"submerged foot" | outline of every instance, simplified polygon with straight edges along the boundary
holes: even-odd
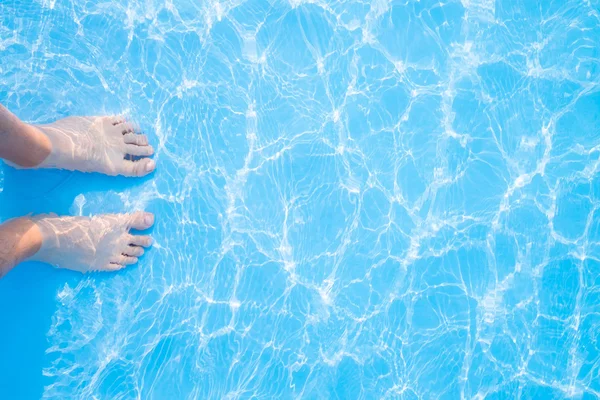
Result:
[[[137,133],[138,129],[132,124],[119,117],[68,117],[49,124],[36,126],[50,141],[52,149],[47,158],[34,168],[54,168],[80,171],[85,172],[97,172],[109,175],[142,176],[152,172],[155,167],[154,161],[146,157],[153,154],[153,149],[148,143],[147,136]]]
[[[42,242],[40,249],[32,258],[58,267],[82,272],[103,271],[118,271],[128,265],[137,263],[138,259],[144,252],[143,248],[151,245],[152,241],[151,237],[131,234],[130,229],[143,230],[153,226],[154,220],[153,214],[142,212],[132,214],[110,214],[91,217],[72,217],[42,216],[32,219],[41,232]]]

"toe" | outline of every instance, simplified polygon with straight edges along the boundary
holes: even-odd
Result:
[[[108,271],[112,272],[120,270],[124,268],[124,265],[123,265],[116,263],[110,263],[104,268],[107,272]]]
[[[123,265],[123,266],[127,265],[131,265],[137,263],[138,261],[137,257],[126,256],[126,255],[121,254],[117,256],[116,256],[112,262],[111,263]]]
[[[144,255],[144,249],[139,246],[128,246],[128,248],[123,251],[123,254],[130,257],[140,257]]]
[[[148,158],[144,158],[136,161],[123,160],[119,173],[125,176],[135,177],[139,177],[144,176],[150,173],[155,169],[156,165],[154,161]]]
[[[148,139],[146,135],[140,134],[130,133],[126,133],[128,134],[123,135],[124,142],[127,144],[131,144],[139,146],[147,146],[148,144]]]
[[[126,121],[124,116],[120,115],[116,116],[109,117],[111,122],[113,126],[121,124],[125,122]]]
[[[136,212],[130,216],[129,227],[138,230],[144,230],[150,228],[154,223],[154,216],[152,213],[144,212]]]
[[[140,129],[138,125],[134,123],[130,122],[125,122],[125,123],[118,125],[118,127],[121,131],[124,136],[128,133],[140,132]]]
[[[123,254],[127,256],[134,257],[140,257],[144,254],[144,250],[142,247],[136,246],[129,246],[124,250]]]
[[[132,265],[137,263],[138,262],[138,258],[136,257],[126,256],[122,256],[124,257],[122,265]]]
[[[153,154],[154,152],[152,146],[140,146],[132,144],[127,144],[125,150],[127,154],[135,156],[149,156]]]
[[[147,247],[151,246],[153,242],[153,240],[150,236],[142,235],[130,235],[129,240],[129,244],[134,246],[138,246]]]

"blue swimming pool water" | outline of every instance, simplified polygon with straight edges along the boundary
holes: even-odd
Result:
[[[403,1],[140,1],[0,0],[0,101],[24,120],[46,122],[70,115],[126,113],[138,120],[157,150],[158,172],[142,181],[54,171],[16,171],[7,167],[0,174],[0,211],[2,219],[35,211],[83,215],[144,209],[156,213],[155,246],[137,266],[113,275],[79,275],[34,264],[21,265],[0,282],[0,398],[105,399],[305,398],[310,399],[508,399],[597,398],[600,394],[600,3],[596,0],[564,1],[495,0]]]

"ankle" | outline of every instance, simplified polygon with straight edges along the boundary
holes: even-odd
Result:
[[[20,252],[25,260],[33,258],[41,248],[43,243],[43,236],[41,231],[33,219],[26,217],[16,218],[15,222],[23,232],[22,240],[19,242]]]
[[[18,168],[31,168],[39,166],[50,154],[52,150],[52,144],[48,137],[40,129],[33,125],[19,121],[11,125],[11,131],[5,131],[4,136],[0,138],[0,158],[4,159],[11,165]]]
[[[25,123],[22,124],[26,125],[23,128],[26,133],[29,142],[31,142],[31,147],[28,155],[25,155],[23,162],[18,164],[25,168],[30,168],[38,166],[49,156],[52,150],[52,144],[46,134],[36,126]]]
[[[43,240],[42,233],[33,220],[26,217],[22,217],[7,221],[0,226],[0,277],[4,275],[16,265],[29,259],[33,259],[36,254],[41,249]]]

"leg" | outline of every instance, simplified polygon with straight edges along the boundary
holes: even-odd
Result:
[[[135,263],[144,252],[143,247],[151,246],[152,238],[145,236],[132,234],[130,230],[142,230],[150,228],[154,222],[154,217],[151,213],[138,212],[133,214],[104,215],[91,217],[61,217],[49,215],[14,219],[0,225],[0,278],[20,262],[27,260],[41,261],[59,267],[83,272],[102,271],[115,271]]]
[[[31,257],[38,252],[42,244],[42,238],[41,233],[34,222],[28,218],[17,218],[6,222],[0,225],[0,278],[7,274],[13,267]]]
[[[119,117],[104,116],[96,117],[68,117],[49,124],[35,126],[22,122],[5,108],[0,105],[0,157],[10,161],[14,166],[24,168],[52,168],[103,173],[109,175],[142,176],[152,172],[155,167],[155,162],[147,157],[153,154],[153,149],[149,144],[146,136],[138,133],[137,126]]]
[[[51,151],[51,144],[47,137],[34,127],[23,122],[1,105],[0,106],[0,158],[5,159],[19,166],[28,168],[38,166],[47,158]]]

